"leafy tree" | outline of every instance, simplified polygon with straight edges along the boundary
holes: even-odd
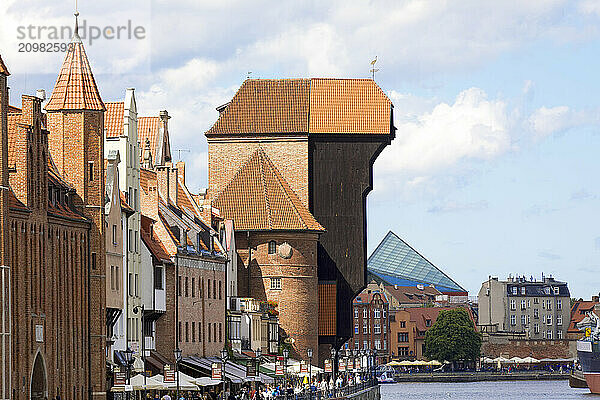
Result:
[[[475,361],[480,357],[480,353],[482,338],[480,333],[476,331],[475,326],[468,313],[464,308],[459,307],[449,310],[441,311],[434,325],[426,332],[425,339],[425,356],[431,360],[448,361],[452,362],[453,368],[455,362],[460,360],[469,361]]]

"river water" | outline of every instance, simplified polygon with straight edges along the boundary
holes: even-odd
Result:
[[[402,400],[406,399],[429,400],[463,399],[468,400],[534,400],[538,399],[551,400],[568,400],[572,399],[585,400],[600,400],[600,395],[590,394],[589,389],[578,389],[570,388],[567,379],[557,381],[508,381],[461,383],[407,383],[385,384],[381,386],[382,400]]]

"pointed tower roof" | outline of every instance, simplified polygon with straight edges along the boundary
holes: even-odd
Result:
[[[45,108],[47,111],[68,110],[95,110],[104,111],[106,108],[101,98],[82,42],[78,34],[78,26],[77,19],[78,13],[75,13],[76,19],[74,34],[58,77],[50,99]]]
[[[237,230],[257,231],[261,230],[312,231],[321,232],[325,231],[291,188],[260,146],[239,170],[225,188],[214,201],[213,206],[218,208],[224,219],[233,219]]]
[[[6,76],[10,75],[10,74],[1,57],[0,55],[0,74],[6,75]]]

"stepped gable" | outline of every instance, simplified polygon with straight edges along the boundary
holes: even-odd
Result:
[[[50,99],[44,108],[48,111],[65,110],[95,110],[104,111],[106,108],[101,98],[82,42],[77,32],[77,27],[76,25],[75,33],[67,51],[66,56],[60,71]]]
[[[105,104],[106,108],[104,126],[105,130],[106,138],[113,138],[121,136],[124,134],[123,124],[124,112],[124,102],[107,102]]]
[[[379,134],[388,135],[393,131],[392,110],[392,103],[376,83],[370,79],[345,79],[314,78],[310,79],[249,79],[244,82],[229,104],[224,108],[215,124],[206,132],[206,136],[228,134],[234,135],[255,134],[290,134],[294,133],[327,134]]]
[[[264,230],[298,230],[322,232],[326,231],[316,220],[289,185],[260,146],[234,176],[222,192],[218,195],[213,204],[220,212],[224,219],[233,219],[236,224],[236,230],[247,230],[251,231]]]

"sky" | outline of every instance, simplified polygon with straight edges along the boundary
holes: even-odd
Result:
[[[374,164],[374,189],[368,197],[368,254],[391,229],[474,295],[489,275],[505,278],[510,274],[540,277],[542,273],[568,282],[572,297],[588,298],[600,291],[599,163],[600,87],[600,0],[472,1],[263,1],[133,0],[125,2],[80,0],[78,6],[86,50],[104,102],[122,100],[126,88],[135,87],[139,115],[156,115],[160,109],[169,110],[172,147],[188,165],[188,184],[194,192],[207,186],[207,147],[204,133],[217,119],[216,107],[229,101],[246,78],[332,77],[370,78],[370,61],[377,57],[375,80],[393,102],[396,137]],[[20,96],[44,88],[50,94],[65,53],[32,51],[34,43],[68,43],[70,38],[51,33],[73,25],[75,1],[7,0],[0,11],[0,53],[10,71],[11,103],[18,106]]]

